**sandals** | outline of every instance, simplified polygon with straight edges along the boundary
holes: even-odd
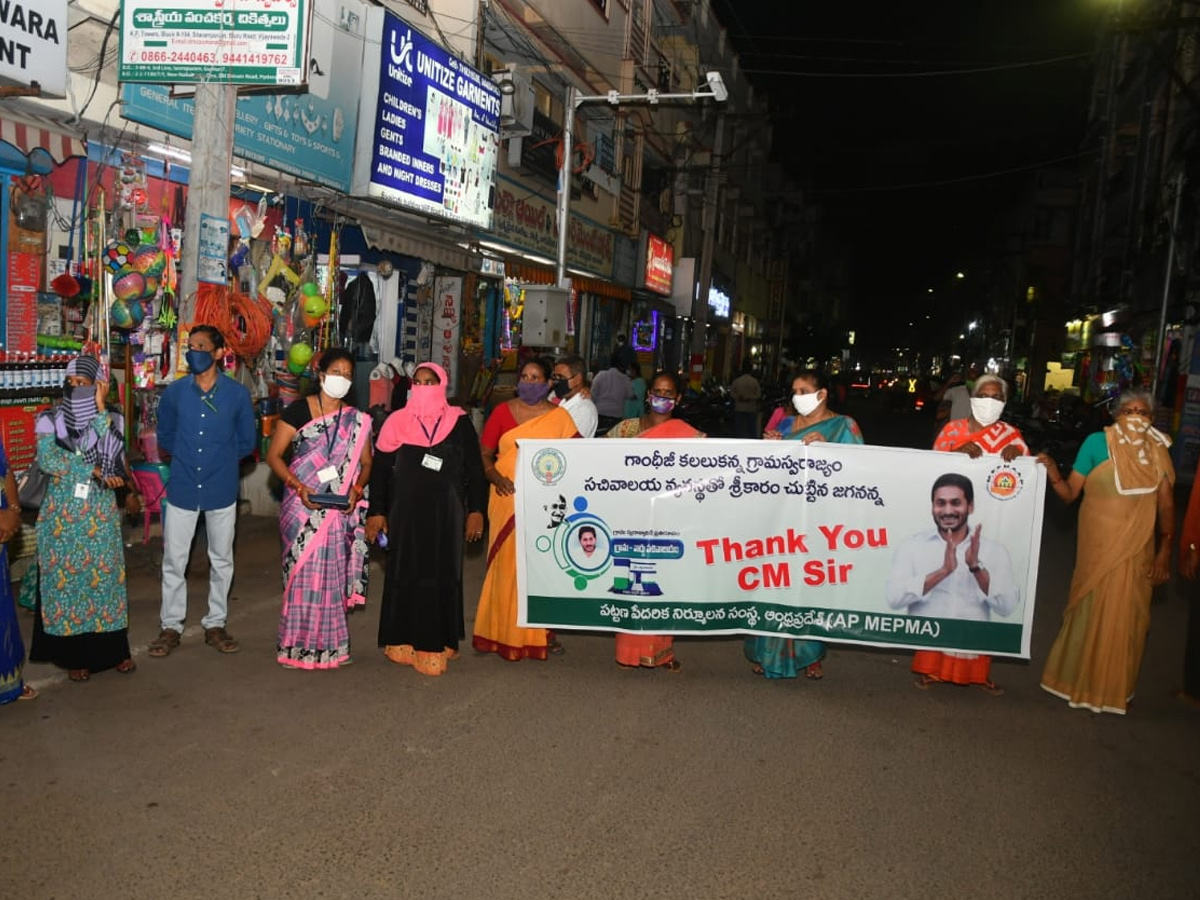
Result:
[[[988,694],[995,697],[1001,696],[1005,693],[1003,688],[990,680],[973,685]]]
[[[921,690],[929,690],[935,685],[941,683],[940,679],[934,677],[926,674],[920,674],[918,678],[913,683],[914,687]]]
[[[223,654],[230,654],[240,651],[240,644],[228,633],[224,627],[214,627],[205,630],[205,644],[213,647]]]
[[[68,671],[68,677],[71,682],[81,683],[90,680],[90,671],[87,669],[72,669]]]
[[[805,668],[805,678],[811,680],[821,680],[823,677],[823,670],[821,661],[817,661],[809,665]]]
[[[16,697],[17,701],[27,701],[35,699],[38,695],[38,691],[29,685],[23,685],[21,693]]]
[[[555,639],[551,637],[547,644],[547,652],[552,655],[563,655],[565,652],[565,647]]]
[[[175,648],[179,647],[181,638],[179,633],[171,629],[163,629],[158,637],[148,644],[147,654],[152,657],[159,658],[168,656]]]
[[[130,674],[136,671],[137,667],[136,663],[131,658],[127,658],[115,666],[115,671],[121,674]]]

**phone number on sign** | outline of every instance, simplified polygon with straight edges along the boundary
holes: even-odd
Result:
[[[217,52],[152,50],[143,50],[135,53],[133,63],[159,63],[225,65],[288,66],[290,62],[287,53],[247,52]]]

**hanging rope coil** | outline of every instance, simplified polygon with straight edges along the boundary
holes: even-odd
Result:
[[[270,303],[263,298],[232,291],[226,286],[203,284],[197,290],[195,322],[212,325],[218,329],[224,338],[227,346],[238,356],[245,360],[252,359],[260,354],[270,339],[272,328],[272,311]]]

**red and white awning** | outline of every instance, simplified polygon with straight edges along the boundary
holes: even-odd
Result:
[[[30,123],[22,120],[6,116],[0,116],[0,141],[4,141],[14,146],[27,155],[39,148],[49,153],[55,162],[60,163],[73,156],[86,156],[85,142],[79,138],[48,126]]]

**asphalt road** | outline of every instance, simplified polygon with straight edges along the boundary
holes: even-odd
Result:
[[[391,665],[374,646],[380,577],[372,583],[369,609],[352,617],[355,666],[329,673],[286,672],[272,661],[280,593],[277,525],[266,518],[241,520],[230,628],[244,646],[234,657],[216,654],[192,625],[181,648],[164,661],[144,657],[144,646],[158,632],[157,540],[130,548],[131,635],[140,669],[130,677],[107,672],[75,685],[45,665],[26,667],[41,697],[0,709],[0,818],[6,826],[0,861],[4,897],[20,898],[611,898],[1007,898],[1195,898],[1200,874],[1200,714],[1173,700],[1180,668],[1187,589],[1172,583],[1157,602],[1137,697],[1126,718],[1076,711],[1037,688],[1038,675],[1061,616],[1074,550],[1073,517],[1052,509],[1044,533],[1032,663],[996,661],[993,676],[1008,689],[1000,699],[966,687],[914,691],[906,654],[834,647],[822,681],[770,682],[751,676],[737,639],[682,640],[680,674],[618,669],[610,636],[565,634],[565,656],[515,664],[466,652],[437,680]],[[467,560],[469,620],[482,579],[483,561],[477,548]],[[193,621],[199,618],[206,582],[202,572],[192,579]],[[866,422],[863,429],[906,431],[912,422]]]

